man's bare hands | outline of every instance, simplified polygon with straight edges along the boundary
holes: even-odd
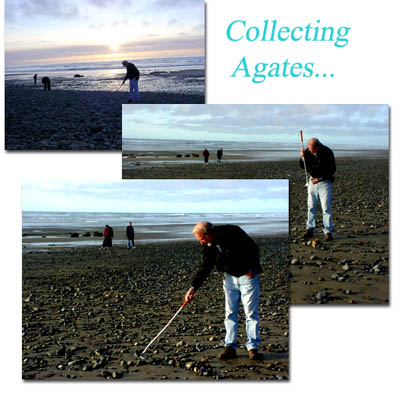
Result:
[[[195,290],[192,288],[190,288],[187,292],[185,296],[185,302],[189,303],[190,302],[192,301],[195,295]]]
[[[320,182],[320,178],[314,178],[311,180],[312,184],[318,184],[316,183]]]
[[[301,149],[300,153],[301,157],[303,157],[304,159],[305,153],[304,149]]]

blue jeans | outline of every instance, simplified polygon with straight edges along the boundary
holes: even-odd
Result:
[[[332,182],[328,181],[323,181],[316,184],[312,184],[310,179],[308,186],[308,213],[307,228],[314,231],[316,224],[316,215],[318,204],[318,198],[319,198],[321,205],[323,216],[324,234],[333,232],[332,213],[331,207],[332,197]]]
[[[130,85],[129,99],[132,100],[134,99],[133,92],[134,91],[135,91],[136,99],[136,101],[140,101],[140,95],[138,85],[138,80],[135,78],[129,79]]]
[[[135,247],[134,240],[135,239],[128,239],[128,248],[130,248],[131,246],[130,245],[132,241],[132,248],[133,247]]]
[[[226,331],[225,346],[231,346],[237,349],[238,318],[240,299],[243,304],[246,320],[246,331],[248,339],[246,346],[247,350],[258,349],[261,342],[259,334],[259,325],[258,308],[260,288],[260,281],[259,274],[252,278],[245,275],[238,278],[226,273],[223,286],[225,295],[225,325]]]

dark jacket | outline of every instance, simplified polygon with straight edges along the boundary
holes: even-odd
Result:
[[[128,225],[126,229],[126,235],[128,239],[134,239],[134,230],[133,226]]]
[[[214,266],[221,272],[225,272],[236,277],[244,275],[251,270],[257,273],[262,271],[259,260],[259,249],[255,242],[239,226],[231,225],[221,225],[214,227],[216,234],[215,242],[210,247],[206,244],[202,245],[203,251],[202,263],[199,265],[198,270],[192,282],[192,286],[196,290],[200,287],[210,274]]]
[[[334,181],[334,174],[336,171],[335,157],[331,149],[321,144],[320,148],[317,154],[313,155],[307,148],[305,151],[305,160],[307,171],[313,178],[321,178],[324,180]],[[302,158],[300,158],[300,167],[304,170],[304,163]]]
[[[127,72],[125,78],[125,80],[135,78],[138,80],[139,80],[140,73],[139,71],[134,64],[130,63],[129,62],[126,68],[127,68]]]

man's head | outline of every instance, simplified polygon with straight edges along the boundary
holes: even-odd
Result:
[[[214,226],[212,223],[205,221],[201,222],[199,222],[194,228],[192,232],[198,241],[202,244],[206,244],[211,245],[214,241],[216,237],[216,234],[214,230]]]
[[[132,226],[132,222],[129,222],[129,226]]]
[[[308,140],[307,145],[308,150],[313,154],[317,154],[321,146],[321,145],[320,141],[316,138],[312,138]]]
[[[128,65],[128,61],[126,60],[125,59],[122,63],[123,66],[127,67]]]

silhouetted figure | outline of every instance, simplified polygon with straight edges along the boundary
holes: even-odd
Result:
[[[46,77],[43,77],[42,80],[42,82],[44,86],[44,90],[49,90],[50,92],[50,78]]]
[[[134,90],[135,92],[136,102],[140,102],[140,95],[138,86],[138,82],[140,77],[140,73],[139,71],[133,63],[130,63],[126,60],[122,62],[122,64],[127,70],[127,72],[123,80],[122,85],[124,84],[127,79],[129,79],[130,84],[129,99],[129,103],[133,103],[134,98],[133,93]]]
[[[34,81],[34,85],[36,85],[37,81],[37,75],[36,73],[33,77]]]

